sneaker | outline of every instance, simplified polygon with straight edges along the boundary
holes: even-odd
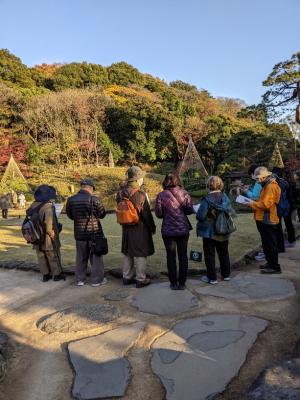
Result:
[[[77,284],[77,286],[84,286],[85,284],[85,282],[83,281],[78,281]]]
[[[281,274],[282,272],[280,268],[279,269],[269,268],[264,268],[266,269],[262,269],[261,272],[263,274]]]
[[[294,248],[296,246],[296,242],[291,242],[293,243],[287,242],[285,244],[285,248]]]
[[[260,267],[258,268],[262,270],[263,269],[269,268],[269,266],[267,262],[266,264],[258,266]]]
[[[146,278],[146,279],[142,281],[138,281],[137,279],[136,284],[136,288],[142,288],[149,285],[151,282],[152,281],[148,278]]]
[[[123,285],[125,286],[129,285],[136,284],[136,279],[132,278],[133,279],[129,279],[123,278]]]
[[[104,279],[100,282],[98,283],[92,283],[91,285],[92,287],[96,287],[104,285],[108,283],[107,279],[106,278],[102,278]]]
[[[223,281],[230,281],[232,279],[230,277],[227,277],[223,278]]]
[[[177,284],[170,284],[170,289],[173,290],[178,290],[178,288]]]
[[[185,284],[178,284],[178,290],[184,290],[185,288]]]
[[[202,276],[200,279],[202,282],[210,284],[216,284],[219,282],[216,280],[211,280],[206,276]]]
[[[254,257],[255,260],[257,261],[261,261],[265,260],[265,256],[263,252],[262,254],[259,254]]]

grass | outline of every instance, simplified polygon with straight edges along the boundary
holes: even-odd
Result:
[[[15,260],[36,262],[35,252],[31,248],[31,246],[26,244],[21,234],[20,227],[22,221],[22,217],[19,219],[17,215],[19,211],[15,210],[10,214],[17,216],[7,220],[0,220],[0,245],[1,261]],[[230,240],[230,252],[231,260],[234,261],[240,258],[250,249],[258,246],[260,242],[256,227],[251,214],[239,214],[235,220],[238,229],[232,236]],[[109,247],[109,253],[105,258],[105,267],[114,268],[120,267],[122,262],[121,245],[121,228],[116,222],[116,218],[114,214],[109,214],[102,222],[104,231],[108,239]],[[60,219],[63,225],[63,230],[61,235],[63,264],[65,267],[74,265],[75,255],[75,242],[73,236],[73,222],[68,219],[64,214]],[[165,249],[161,237],[160,231],[161,221],[156,218],[157,232],[154,237],[155,249],[155,254],[149,258],[147,263],[150,270],[158,272],[166,271],[166,264]],[[191,216],[190,220],[194,228],[191,232],[188,249],[202,251],[202,239],[196,237],[196,223],[195,216]],[[189,266],[193,268],[203,267],[203,263],[190,261]]]

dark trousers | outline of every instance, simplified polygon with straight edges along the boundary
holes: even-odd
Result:
[[[104,276],[104,271],[103,256],[95,255],[91,253],[91,241],[80,241],[76,240],[76,265],[75,274],[78,281],[86,282],[86,276],[88,264],[90,260],[91,268],[91,284],[102,283]]]
[[[2,209],[2,218],[7,219],[8,217],[8,209]]]
[[[295,229],[292,220],[292,216],[293,210],[291,209],[287,217],[284,217],[284,220],[287,232],[287,235],[289,243],[291,243],[295,242],[296,239],[295,234]]]
[[[282,217],[280,217],[279,220],[280,221],[277,227],[277,244],[278,252],[282,253],[285,252],[285,246],[284,235],[282,225]]]
[[[257,227],[261,237],[263,250],[269,267],[275,269],[280,269],[280,266],[278,262],[278,234],[279,224],[275,225],[265,224],[259,221],[256,221]]]
[[[166,236],[162,235],[167,254],[167,264],[169,279],[171,284],[177,284],[177,282],[184,285],[186,281],[187,275],[188,266],[187,245],[188,245],[189,235],[181,236]],[[176,252],[176,248],[177,250],[178,257],[179,263],[179,276],[177,277]]]
[[[207,276],[209,280],[217,280],[217,277],[215,263],[215,252],[217,252],[220,264],[221,274],[223,278],[229,277],[230,273],[230,262],[228,249],[228,245],[229,241],[228,240],[224,241],[218,241],[208,238],[203,238],[203,246],[205,263],[207,270]]]

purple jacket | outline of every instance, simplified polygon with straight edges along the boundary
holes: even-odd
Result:
[[[178,186],[165,190],[158,194],[156,200],[155,213],[158,218],[162,218],[163,220],[161,229],[162,235],[167,236],[182,236],[187,235],[192,228],[188,220],[187,215],[193,214],[194,212],[190,196],[185,190]]]

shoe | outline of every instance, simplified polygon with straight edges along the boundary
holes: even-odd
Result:
[[[230,281],[232,279],[230,277],[227,277],[223,278],[223,281]]]
[[[64,280],[65,282],[66,278],[64,273],[63,273],[58,274],[60,275],[56,275],[53,277],[53,281],[57,281]]]
[[[291,242],[293,243],[287,242],[285,244],[285,248],[294,248],[296,246],[296,242]]]
[[[104,279],[100,282],[98,283],[92,283],[91,285],[92,287],[96,287],[104,285],[108,283],[107,279],[106,278],[102,278]]]
[[[78,281],[77,284],[77,286],[84,286],[85,284],[85,282],[83,281]]]
[[[262,253],[263,254],[259,254],[254,257],[255,260],[257,261],[261,261],[265,260],[265,255]]]
[[[44,276],[43,274],[42,281],[43,282],[47,282],[52,279],[52,278],[51,274],[45,274]]]
[[[132,278],[133,279],[129,279],[123,278],[123,285],[125,286],[129,285],[136,284],[136,279]]]
[[[261,272],[263,274],[281,274],[282,272],[280,268],[279,269],[269,268],[264,268],[266,269],[262,269]]]
[[[136,284],[136,288],[142,288],[149,285],[151,282],[151,280],[147,278],[146,279],[142,281],[138,281],[137,279]]]
[[[210,284],[216,284],[219,282],[216,280],[211,280],[206,276],[202,276],[200,279],[202,282]]]
[[[178,284],[178,290],[184,290],[185,288],[185,284]]]
[[[170,289],[173,290],[178,290],[178,288],[177,284],[170,284]]]
[[[266,264],[262,265],[259,266],[260,271],[261,270],[270,268],[267,262]]]

